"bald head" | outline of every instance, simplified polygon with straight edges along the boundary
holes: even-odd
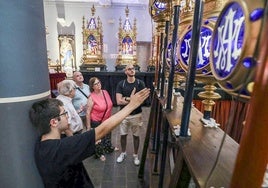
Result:
[[[77,75],[81,74],[81,72],[79,71],[75,71],[73,74],[73,79],[75,79]]]
[[[77,71],[76,70],[73,74],[73,81],[79,86],[81,86],[83,84],[84,78],[81,72]]]
[[[126,72],[129,68],[133,68],[135,66],[131,63],[130,63],[126,65],[125,70]]]
[[[130,77],[134,78],[135,76],[135,66],[134,68],[133,64],[128,64],[125,68],[125,73],[129,79],[129,77]]]

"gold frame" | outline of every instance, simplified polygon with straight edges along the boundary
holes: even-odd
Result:
[[[134,19],[134,23],[132,28],[128,17],[129,13],[129,10],[127,6],[125,10],[126,14],[126,19],[123,25],[122,24],[122,20],[120,17],[119,22],[119,29],[118,36],[119,40],[118,47],[118,56],[116,60],[116,70],[120,70],[124,69],[125,66],[129,64],[133,64],[138,70],[139,68],[137,61],[137,44],[136,40],[137,32],[136,22],[136,18]],[[126,49],[131,49],[129,50]]]
[[[106,69],[106,64],[104,59],[103,58],[103,37],[102,22],[101,22],[99,17],[95,18],[94,14],[96,9],[95,10],[94,4],[91,9],[92,13],[92,15],[90,19],[85,24],[85,17],[83,17],[83,24],[82,28],[83,32],[83,55],[81,61],[82,61],[82,65],[80,66],[81,70],[93,71],[97,71],[98,68],[100,72],[101,71],[105,71]]]

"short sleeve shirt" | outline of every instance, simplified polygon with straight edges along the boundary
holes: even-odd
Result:
[[[129,83],[126,79],[121,81],[117,84],[116,91],[116,93],[118,93],[122,94],[123,97],[130,97],[131,94],[135,86],[137,92],[145,88],[145,83],[141,80],[137,79],[136,78],[134,83]],[[134,115],[142,112],[142,109],[140,105],[138,108],[133,111],[130,115]],[[120,106],[121,110],[124,106]]]
[[[74,98],[73,97],[72,102],[74,106],[77,111],[80,110],[81,106],[82,104],[82,106],[86,106],[87,105],[87,101],[88,97],[90,94],[90,90],[88,85],[84,83],[82,87],[76,86],[80,88],[80,90],[78,89],[76,90]],[[85,110],[81,112],[78,114],[81,116],[86,116],[86,112]],[[84,92],[85,94],[85,95],[83,94]],[[84,109],[86,109],[85,107]]]
[[[62,187],[61,182],[64,182],[64,178],[69,182],[74,182],[70,178],[80,178],[75,176],[75,174],[79,174],[81,172],[75,172],[79,169],[84,168],[82,161],[95,153],[95,130],[93,129],[84,133],[75,135],[70,137],[66,137],[61,139],[53,139],[42,141],[39,140],[36,144],[35,151],[35,158],[37,167],[45,185],[45,187]],[[83,182],[84,187],[93,187],[93,186],[88,176],[88,181]],[[72,185],[67,187],[73,187]]]
[[[64,108],[68,113],[68,123],[70,124],[70,128],[74,133],[82,130],[83,128],[83,123],[80,117],[74,107],[72,103],[72,98],[62,95],[58,95],[56,98],[63,102],[64,106]]]

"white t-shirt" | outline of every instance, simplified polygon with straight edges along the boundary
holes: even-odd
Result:
[[[60,95],[56,97],[56,98],[63,102],[64,106],[64,108],[68,113],[68,123],[70,124],[70,128],[73,132],[74,133],[79,131],[83,129],[83,125],[82,121],[80,117],[76,111],[72,103],[72,98],[62,95]]]

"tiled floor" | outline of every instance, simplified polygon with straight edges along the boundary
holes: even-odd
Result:
[[[144,185],[139,182],[138,175],[139,167],[134,165],[133,160],[133,142],[131,133],[128,135],[127,146],[127,158],[120,164],[116,162],[117,157],[121,154],[120,140],[119,127],[118,127],[112,131],[112,141],[113,145],[119,147],[120,150],[106,155],[106,161],[102,162],[102,161],[93,157],[89,158],[84,161],[84,164],[95,187],[96,188],[132,188],[149,187]],[[139,160],[141,157],[142,152],[145,135],[147,125],[150,111],[150,107],[143,107],[143,124],[140,139],[139,156]],[[115,107],[112,112],[116,112],[119,108]]]
[[[148,176],[151,174],[150,167],[153,160],[151,162],[151,156],[149,151],[147,151],[147,158],[146,162],[145,167],[144,181],[141,183],[138,178],[139,166],[135,166],[133,162],[133,143],[131,133],[128,137],[127,150],[127,158],[120,164],[116,162],[117,157],[119,156],[121,152],[120,150],[106,155],[106,161],[102,162],[102,161],[93,157],[89,158],[84,161],[84,164],[95,187],[96,188],[151,188],[158,187],[158,175]],[[143,124],[140,139],[139,156],[140,160],[142,151],[148,122],[150,111],[150,107],[143,107]],[[112,131],[112,142],[114,146],[120,147],[120,140],[119,127]],[[262,187],[267,188],[268,186],[268,170],[267,170]],[[192,188],[196,187],[192,180],[188,188]],[[118,109],[116,106],[113,110],[114,114]],[[163,187],[167,187],[166,185]]]

